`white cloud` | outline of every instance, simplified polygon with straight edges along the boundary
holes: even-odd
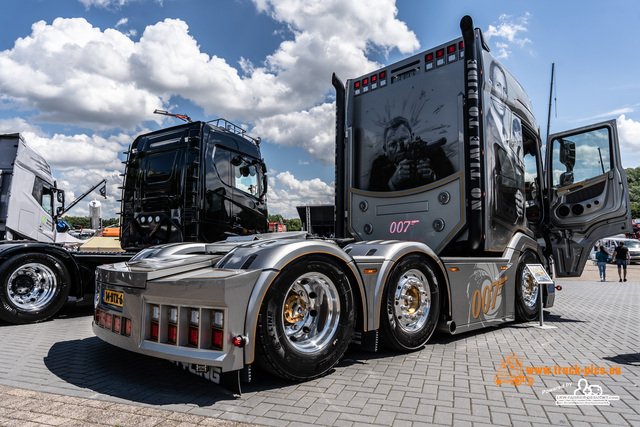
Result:
[[[527,11],[522,17],[515,17],[505,14],[500,15],[498,25],[489,25],[488,29],[484,32],[484,36],[488,40],[495,37],[501,40],[494,43],[498,51],[495,56],[499,58],[506,58],[510,56],[512,52],[511,50],[513,45],[523,48],[528,44],[532,43],[530,39],[521,36],[520,33],[528,32],[527,25],[531,14]],[[535,55],[535,51],[530,51],[530,54]]]
[[[51,24],[41,21],[33,24],[31,35],[17,40],[13,48],[0,52],[0,91],[5,97],[27,109],[36,109],[41,113],[33,120],[80,125],[93,129],[117,126],[128,130],[144,120],[162,120],[150,113],[168,104],[173,95],[188,99],[204,109],[205,113],[250,122],[266,116],[291,113],[318,105],[332,92],[330,81],[332,71],[345,76],[358,75],[378,67],[377,63],[368,60],[365,53],[373,47],[388,50],[395,48],[407,53],[419,47],[415,34],[396,18],[397,12],[394,1],[345,2],[341,0],[331,0],[311,5],[300,1],[257,3],[259,8],[290,29],[294,38],[283,41],[277,50],[266,57],[263,64],[254,65],[245,60],[241,61],[242,74],[223,59],[203,53],[184,20],[168,19],[147,27],[137,43],[116,29],[100,30],[82,18],[56,19]],[[85,6],[123,5],[126,1],[86,0]],[[119,20],[116,28],[126,24],[127,20]]]
[[[280,214],[285,218],[289,219],[298,218],[296,207],[306,205],[334,204],[334,189],[333,184],[328,184],[317,178],[310,180],[301,181],[296,179],[294,175],[289,172],[282,172],[276,174],[270,173],[269,182],[268,209],[271,214]]]
[[[296,146],[301,147],[306,151],[316,160],[326,165],[334,164],[335,140],[335,103],[326,103],[306,111],[301,111],[279,115],[257,120],[255,127],[251,130],[251,134],[259,135],[264,139],[286,146]]]
[[[94,7],[102,8],[106,9],[115,8],[119,8],[123,6],[128,3],[131,3],[132,0],[79,0],[85,7],[87,9]]]
[[[640,123],[631,119],[627,119],[625,115],[623,114],[617,118],[617,125],[619,136],[619,141],[621,149],[633,151],[634,155],[640,148]]]
[[[89,216],[89,203],[94,200],[101,202],[101,215],[103,219],[107,219],[117,217],[120,210],[121,189],[122,183],[122,178],[117,170],[95,169],[74,169],[63,172],[57,176],[58,187],[65,190],[66,206],[103,179],[107,180],[107,199],[103,198],[99,193],[99,188],[95,190],[84,198],[65,215],[72,216]]]
[[[116,217],[120,209],[119,201],[121,193],[122,178],[120,174],[123,167],[118,157],[119,153],[123,151],[132,140],[131,136],[124,134],[116,135],[106,139],[99,136],[76,135],[70,136],[56,134],[52,137],[47,137],[39,127],[29,123],[20,118],[0,120],[0,133],[14,133],[19,132],[30,147],[43,156],[52,169],[58,183],[58,187],[65,190],[67,206],[74,200],[102,179],[107,179],[107,199],[100,197],[97,190],[71,210],[67,215],[78,216],[88,215],[88,203],[97,197],[102,204],[103,218]]]
[[[408,53],[420,48],[417,38],[398,17],[394,0],[363,0],[357,1],[329,0],[321,2],[254,0],[256,8],[282,24],[284,41],[261,62],[254,64],[245,59],[232,67],[225,59],[203,52],[184,21],[170,18],[147,27],[137,41],[131,39],[132,32],[123,32],[129,21],[125,18],[118,21],[113,28],[99,29],[83,18],[58,18],[50,23],[40,21],[33,24],[30,35],[17,39],[13,47],[0,52],[0,100],[4,106],[31,112],[30,121],[12,122],[10,132],[21,131],[40,150],[56,169],[66,176],[74,169],[121,170],[117,154],[133,139],[125,134],[113,137],[99,136],[120,129],[129,134],[139,133],[145,120],[161,124],[166,118],[152,114],[155,109],[166,109],[178,98],[188,99],[210,116],[224,117],[245,123],[267,142],[302,147],[315,159],[328,165],[333,162],[334,105],[326,102],[334,94],[330,81],[332,71],[343,77],[359,76],[380,66],[366,57],[373,50],[388,52],[393,49]],[[45,135],[31,123],[53,123],[66,126],[73,125],[91,129],[86,133]],[[299,196],[302,205],[305,197],[316,197],[286,186],[295,182],[292,174],[284,187],[275,186],[277,193],[270,198],[276,202]],[[136,0],[80,0],[85,7],[116,9]],[[321,186],[321,180],[305,182]]]
[[[131,79],[129,59],[135,50],[135,43],[118,31],[109,28],[102,32],[81,18],[69,19],[57,18],[50,26],[43,21],[33,24],[31,35],[17,40],[13,49],[0,52],[0,90],[7,98],[27,109],[36,109],[41,113],[34,117],[34,121],[80,125],[94,129],[100,129],[118,127],[131,129],[143,120],[161,120],[153,117],[152,111],[156,108],[161,108],[163,104],[161,97],[143,88]]]

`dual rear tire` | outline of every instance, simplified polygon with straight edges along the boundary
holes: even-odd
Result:
[[[296,381],[305,381],[325,375],[338,363],[346,351],[353,335],[355,324],[355,312],[353,288],[341,264],[328,256],[312,255],[298,260],[287,266],[276,278],[264,297],[258,324],[257,361],[263,368],[277,376]],[[420,255],[409,255],[398,262],[391,271],[384,291],[381,333],[383,341],[388,347],[401,351],[414,350],[423,346],[433,334],[437,323],[440,307],[440,284],[429,263]]]
[[[344,354],[352,337],[355,324],[354,299],[350,283],[341,266],[334,260],[328,257],[319,255],[311,255],[289,265],[279,274],[267,292],[260,314],[257,351],[259,356],[258,363],[275,375],[295,381],[304,381],[324,375],[336,365]]]

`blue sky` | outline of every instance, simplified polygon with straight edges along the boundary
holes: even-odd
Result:
[[[640,167],[640,58],[634,34],[640,18],[640,3],[634,0],[602,2],[569,1],[500,1],[328,0],[320,1],[284,0],[0,0],[0,133],[20,132],[50,162],[60,186],[67,189],[69,201],[103,178],[108,179],[108,199],[103,202],[103,218],[117,216],[122,153],[139,133],[180,123],[177,119],[152,114],[155,107],[189,115],[193,120],[229,119],[263,140],[262,149],[270,174],[269,211],[290,218],[297,217],[295,205],[333,203],[333,178],[334,95],[330,80],[335,71],[343,81],[458,37],[460,19],[468,13],[484,33],[490,48],[529,93],[543,137],[546,133],[551,63],[557,64],[551,133],[610,119],[618,120],[624,168]],[[74,208],[70,215],[88,215],[88,200]]]

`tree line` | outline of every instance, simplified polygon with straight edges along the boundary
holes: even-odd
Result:
[[[65,216],[60,219],[68,223],[71,229],[78,228],[89,229],[91,228],[90,217]],[[109,219],[102,219],[102,226],[105,227],[113,225],[119,225],[119,218],[111,218]]]
[[[640,218],[640,167],[636,168],[631,168],[625,169],[627,175],[629,195],[631,208],[631,214],[633,219]]]
[[[283,224],[287,226],[287,231],[298,231],[302,230],[302,222],[299,218],[291,219],[285,219],[282,215],[278,214],[276,215],[269,215],[268,218],[269,223],[278,223]]]
[[[278,215],[269,215],[268,219],[270,223],[279,223],[287,226],[287,231],[298,231],[302,230],[302,222],[299,218],[291,219],[285,219],[282,215],[276,214]],[[69,224],[71,228],[90,228],[90,218],[88,217],[67,216],[60,218]],[[119,224],[119,218],[111,218],[109,219],[103,219],[102,222],[103,227]]]

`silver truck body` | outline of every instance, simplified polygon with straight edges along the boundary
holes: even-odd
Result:
[[[199,247],[178,245],[145,251],[127,263],[104,266],[98,269],[94,333],[103,340],[129,350],[174,361],[219,383],[226,373],[246,371],[256,361],[277,375],[294,380],[315,378],[328,372],[339,360],[351,340],[375,350],[379,336],[385,345],[401,351],[415,350],[427,342],[437,327],[452,334],[515,320],[532,321],[543,307],[553,307],[556,287],[548,276],[553,258],[558,276],[580,275],[593,241],[618,229],[631,229],[625,173],[621,165],[615,122],[607,122],[552,136],[547,144],[544,170],[540,138],[525,91],[490,55],[479,31],[467,16],[461,21],[462,37],[342,84],[334,75],[337,96],[336,173],[336,228],[339,239],[314,239],[288,234],[277,240],[267,235],[226,241]],[[491,130],[488,106],[502,110],[509,132]],[[500,91],[493,86],[494,73],[500,73]]]

